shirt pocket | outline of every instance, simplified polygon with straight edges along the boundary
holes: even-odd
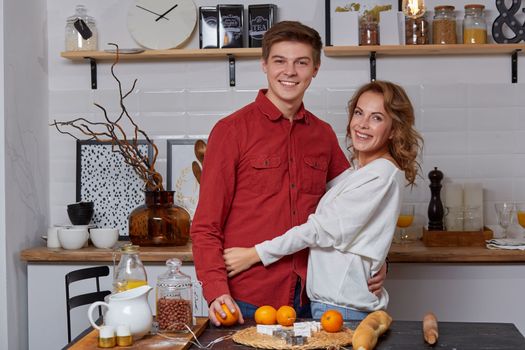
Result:
[[[282,184],[281,177],[282,170],[281,169],[281,158],[277,156],[272,157],[261,157],[251,160],[250,163],[251,190],[260,194],[272,194],[277,193],[280,189]]]
[[[303,156],[304,165],[304,169],[303,175],[302,188],[306,193],[317,194],[324,194],[326,189],[327,175],[328,163],[325,157]]]

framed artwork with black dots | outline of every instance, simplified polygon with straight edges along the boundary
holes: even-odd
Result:
[[[126,164],[121,154],[112,150],[111,144],[91,140],[85,141],[77,140],[76,201],[94,201],[94,214],[91,224],[97,227],[106,228],[118,228],[120,236],[128,236],[128,216],[133,209],[144,203],[144,182],[130,165]],[[152,150],[145,140],[139,140],[139,150],[152,159]]]

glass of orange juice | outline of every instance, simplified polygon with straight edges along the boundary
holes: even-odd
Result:
[[[516,207],[518,222],[519,223],[521,227],[525,229],[525,202],[520,202],[522,203],[516,203]]]
[[[403,204],[400,211],[397,222],[396,226],[400,228],[400,229],[395,240],[396,243],[405,243],[411,240],[406,228],[413,224],[414,219],[415,205],[413,204]]]

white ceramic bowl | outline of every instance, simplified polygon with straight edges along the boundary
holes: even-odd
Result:
[[[75,249],[79,249],[83,247],[87,240],[89,236],[87,228],[60,228],[58,231],[58,238],[62,247],[62,248],[71,250]]]
[[[90,231],[90,238],[94,246],[98,248],[107,248],[105,249],[111,248],[118,242],[119,232],[117,228],[91,228]]]

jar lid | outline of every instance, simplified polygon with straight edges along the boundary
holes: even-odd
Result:
[[[137,245],[128,244],[124,245],[120,248],[121,252],[126,253],[135,253],[139,252],[139,248],[141,248]]]
[[[439,5],[434,7],[435,11],[442,11],[447,10],[452,11],[456,8],[454,6],[450,5]]]
[[[166,272],[158,276],[157,281],[157,286],[161,287],[178,288],[176,289],[192,287],[191,277],[187,275],[180,271],[180,268],[182,264],[181,259],[173,258],[166,261],[166,266],[169,268]]]
[[[463,8],[468,9],[479,9],[483,10],[485,7],[484,5],[480,4],[467,4],[463,6],[465,7]]]

